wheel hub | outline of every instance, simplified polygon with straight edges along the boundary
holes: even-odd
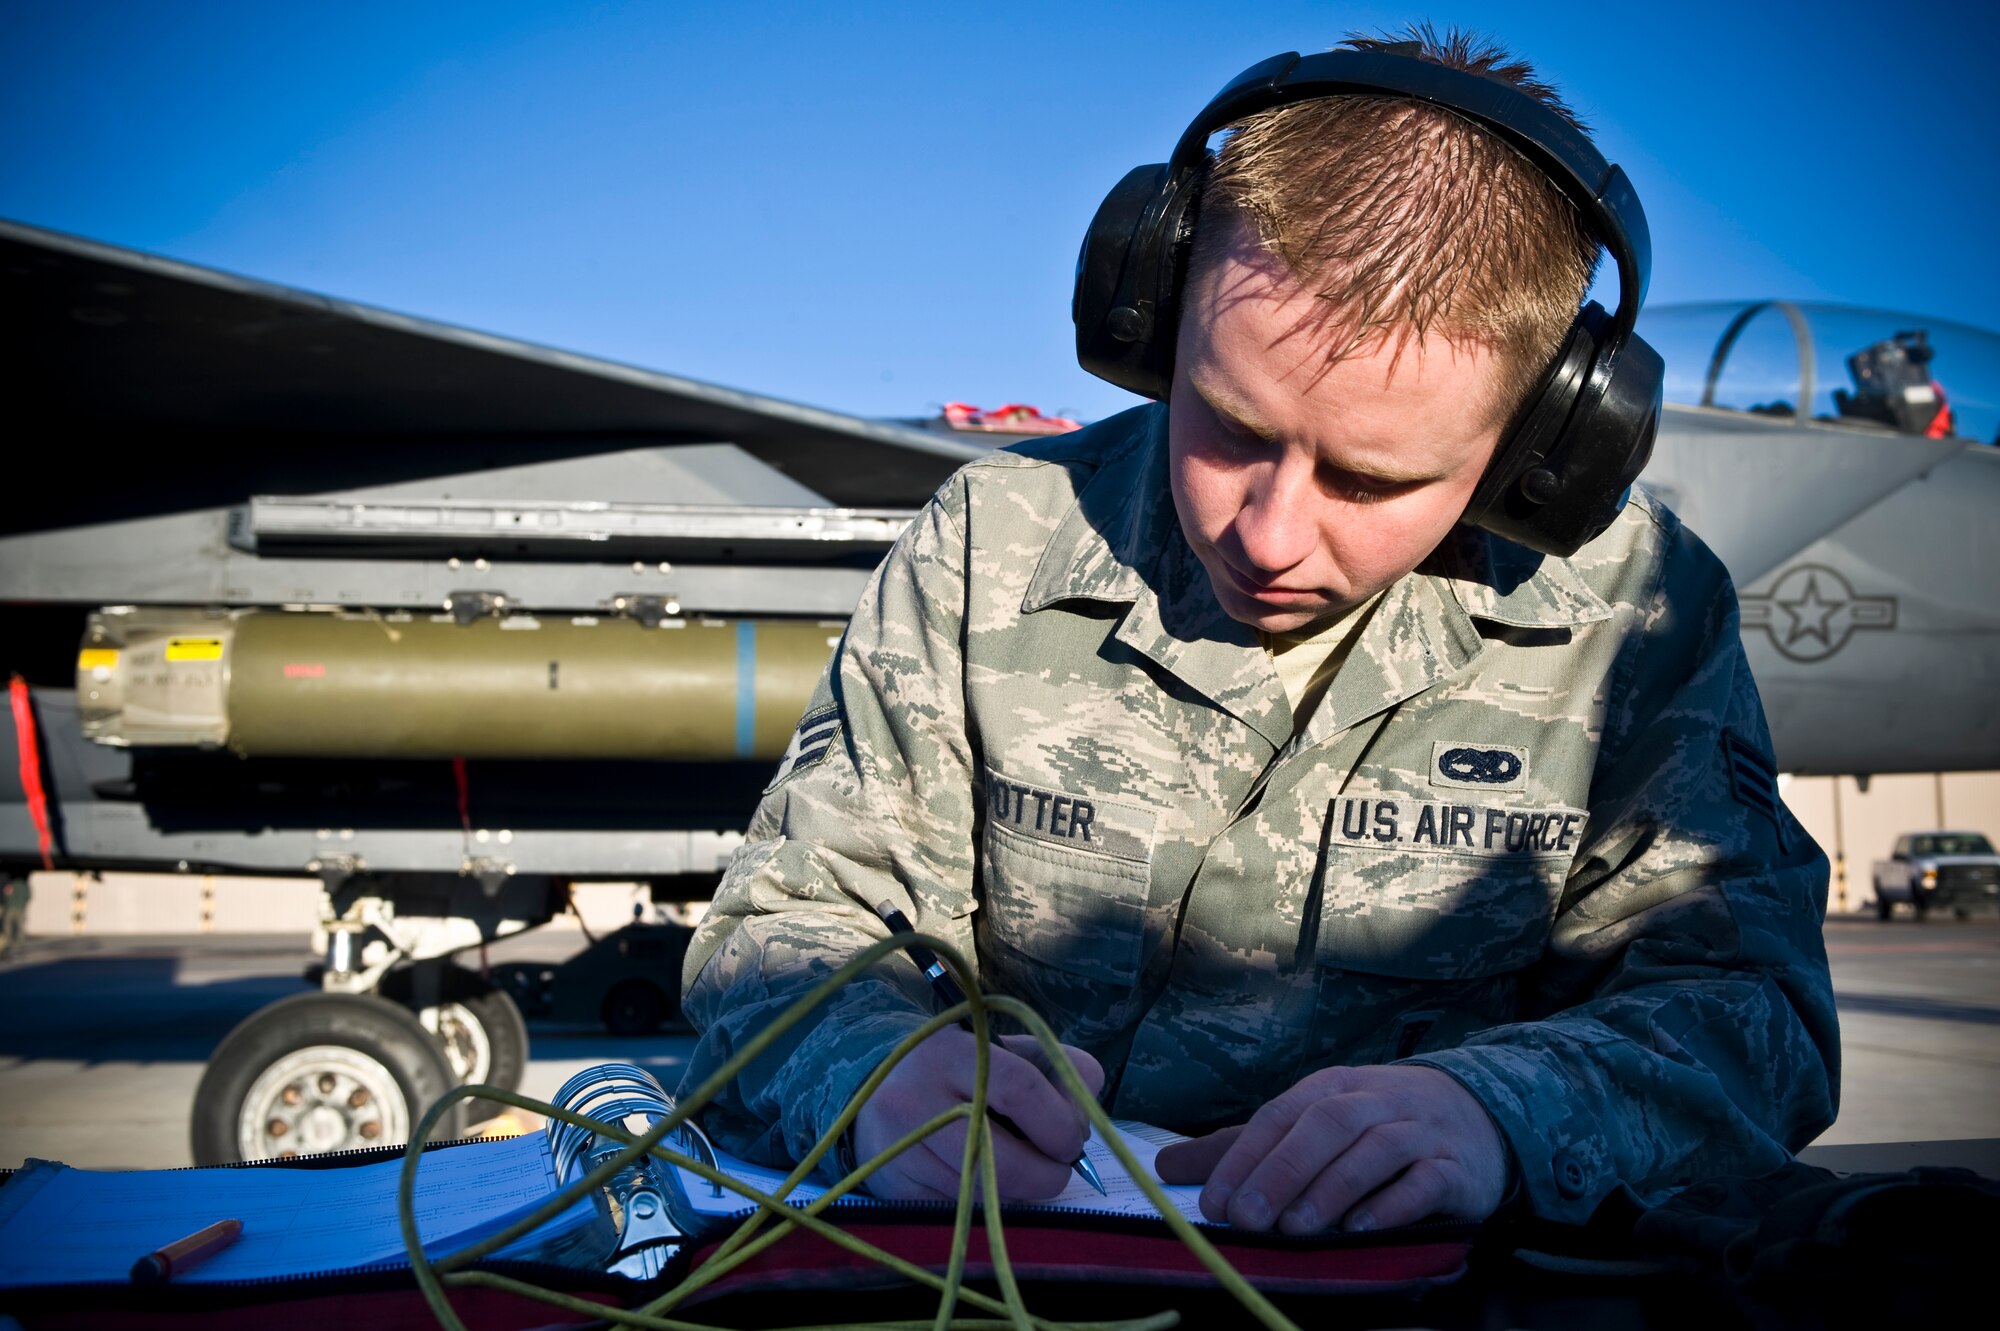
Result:
[[[376,1059],[346,1046],[320,1045],[294,1050],[270,1064],[254,1081],[243,1100],[237,1129],[242,1159],[288,1158],[299,1155],[397,1144],[409,1139],[409,1115],[406,1100],[390,1071]]]
[[[420,1010],[417,1015],[421,1024],[438,1038],[455,1080],[461,1085],[486,1082],[492,1066],[491,1043],[483,1023],[462,1004],[448,1003]]]

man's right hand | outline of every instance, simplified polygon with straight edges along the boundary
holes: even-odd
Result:
[[[1010,1118],[1026,1140],[995,1124],[992,1133],[998,1187],[1003,1200],[1045,1200],[1063,1191],[1089,1132],[1088,1119],[1049,1075],[1045,1054],[1032,1036],[1002,1036],[1002,1046],[991,1050],[988,1095],[989,1109]],[[906,1056],[862,1108],[852,1127],[856,1163],[863,1163],[939,1113],[972,1099],[976,1053],[974,1035],[951,1027],[937,1032]],[[866,1185],[873,1196],[893,1200],[957,1200],[968,1125],[963,1118],[932,1134],[872,1175]],[[1080,1049],[1062,1046],[1093,1096],[1103,1088],[1104,1074],[1095,1058]]]

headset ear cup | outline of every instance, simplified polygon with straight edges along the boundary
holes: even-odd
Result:
[[[1587,320],[1579,316],[1566,335],[1563,344],[1502,435],[1486,471],[1467,508],[1463,521],[1492,529],[1488,518],[1504,518],[1509,496],[1517,491],[1528,474],[1549,458],[1576,403],[1599,347]],[[1538,478],[1529,487],[1540,490],[1547,485]]]
[[[1611,317],[1594,301],[1581,311],[1562,348],[1497,451],[1462,520],[1542,553],[1569,557],[1614,521],[1632,484],[1649,460],[1661,408],[1664,368],[1658,353],[1634,333],[1615,348],[1605,347]]]
[[[1087,372],[1140,395],[1164,400],[1170,386],[1178,288],[1192,219],[1189,206],[1199,191],[1187,172],[1176,178],[1164,163],[1132,169],[1105,198],[1094,215],[1079,252],[1072,306],[1078,361]]]
[[[1589,384],[1563,435],[1561,462],[1568,483],[1556,538],[1576,548],[1596,537],[1615,520],[1633,485],[1650,461],[1662,409],[1664,370],[1663,358],[1635,332],[1625,338],[1613,357],[1600,353]]]

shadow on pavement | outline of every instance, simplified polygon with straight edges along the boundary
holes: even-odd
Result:
[[[2000,1008],[1898,995],[1837,992],[1834,996],[1838,1010],[1921,1019],[1991,1025],[2000,1025]]]
[[[180,956],[128,953],[19,957],[0,973],[0,1057],[25,1061],[54,1059],[85,1064],[204,1062],[232,1028],[265,1005],[303,990],[302,961],[294,965],[289,955],[262,967],[248,957],[250,973],[211,970],[191,977]],[[618,1037],[598,1027],[530,1023],[532,1058],[599,1062],[620,1059],[653,1069],[678,1068],[693,1037],[686,1028],[668,1027],[649,1037]]]
[[[230,1029],[257,1009],[303,988],[299,974],[256,974],[184,983],[175,958],[166,956],[73,957],[17,963],[0,972],[0,1011],[10,1015],[0,1026],[0,1057],[78,1061],[85,1063],[204,1061]]]

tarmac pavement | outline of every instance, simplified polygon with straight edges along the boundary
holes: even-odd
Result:
[[[1869,916],[1828,922],[1826,936],[1842,1036],[1843,1088],[1839,1120],[1818,1140],[1822,1144],[2000,1138],[2000,923],[1990,918],[1960,921],[1945,917],[1917,921],[1900,913],[1886,923]]]
[[[165,1168],[191,1165],[189,1111],[208,1055],[237,1023],[271,1001],[305,990],[301,972],[312,959],[303,936],[214,935],[205,937],[107,936],[28,940],[0,960],[0,1168],[16,1167],[30,1155],[88,1168]],[[522,1092],[546,1100],[578,1069],[616,1059],[644,1066],[670,1088],[677,1083],[694,1038],[678,1030],[640,1038],[611,1036],[600,1027],[564,1027],[538,1023],[530,1025],[531,1061]],[[574,932],[511,939],[490,949],[490,961],[559,961],[581,944]]]
[[[189,1110],[205,1058],[233,1026],[261,1006],[302,988],[301,971],[310,959],[301,936],[31,938],[0,960],[0,1167],[16,1166],[30,1155],[90,1168],[163,1168],[190,1164]],[[1841,1118],[1819,1141],[1840,1144],[2000,1138],[2000,921],[1908,918],[1884,923],[1862,918],[1830,921],[1826,933],[1843,1027],[1844,1092]],[[670,1089],[677,1081],[693,1039],[683,1032],[636,1039],[612,1037],[600,1029],[531,1025],[532,1061],[523,1090],[546,1099],[575,1070],[615,1058],[646,1065]],[[575,935],[530,935],[493,949],[492,960],[560,960]]]

